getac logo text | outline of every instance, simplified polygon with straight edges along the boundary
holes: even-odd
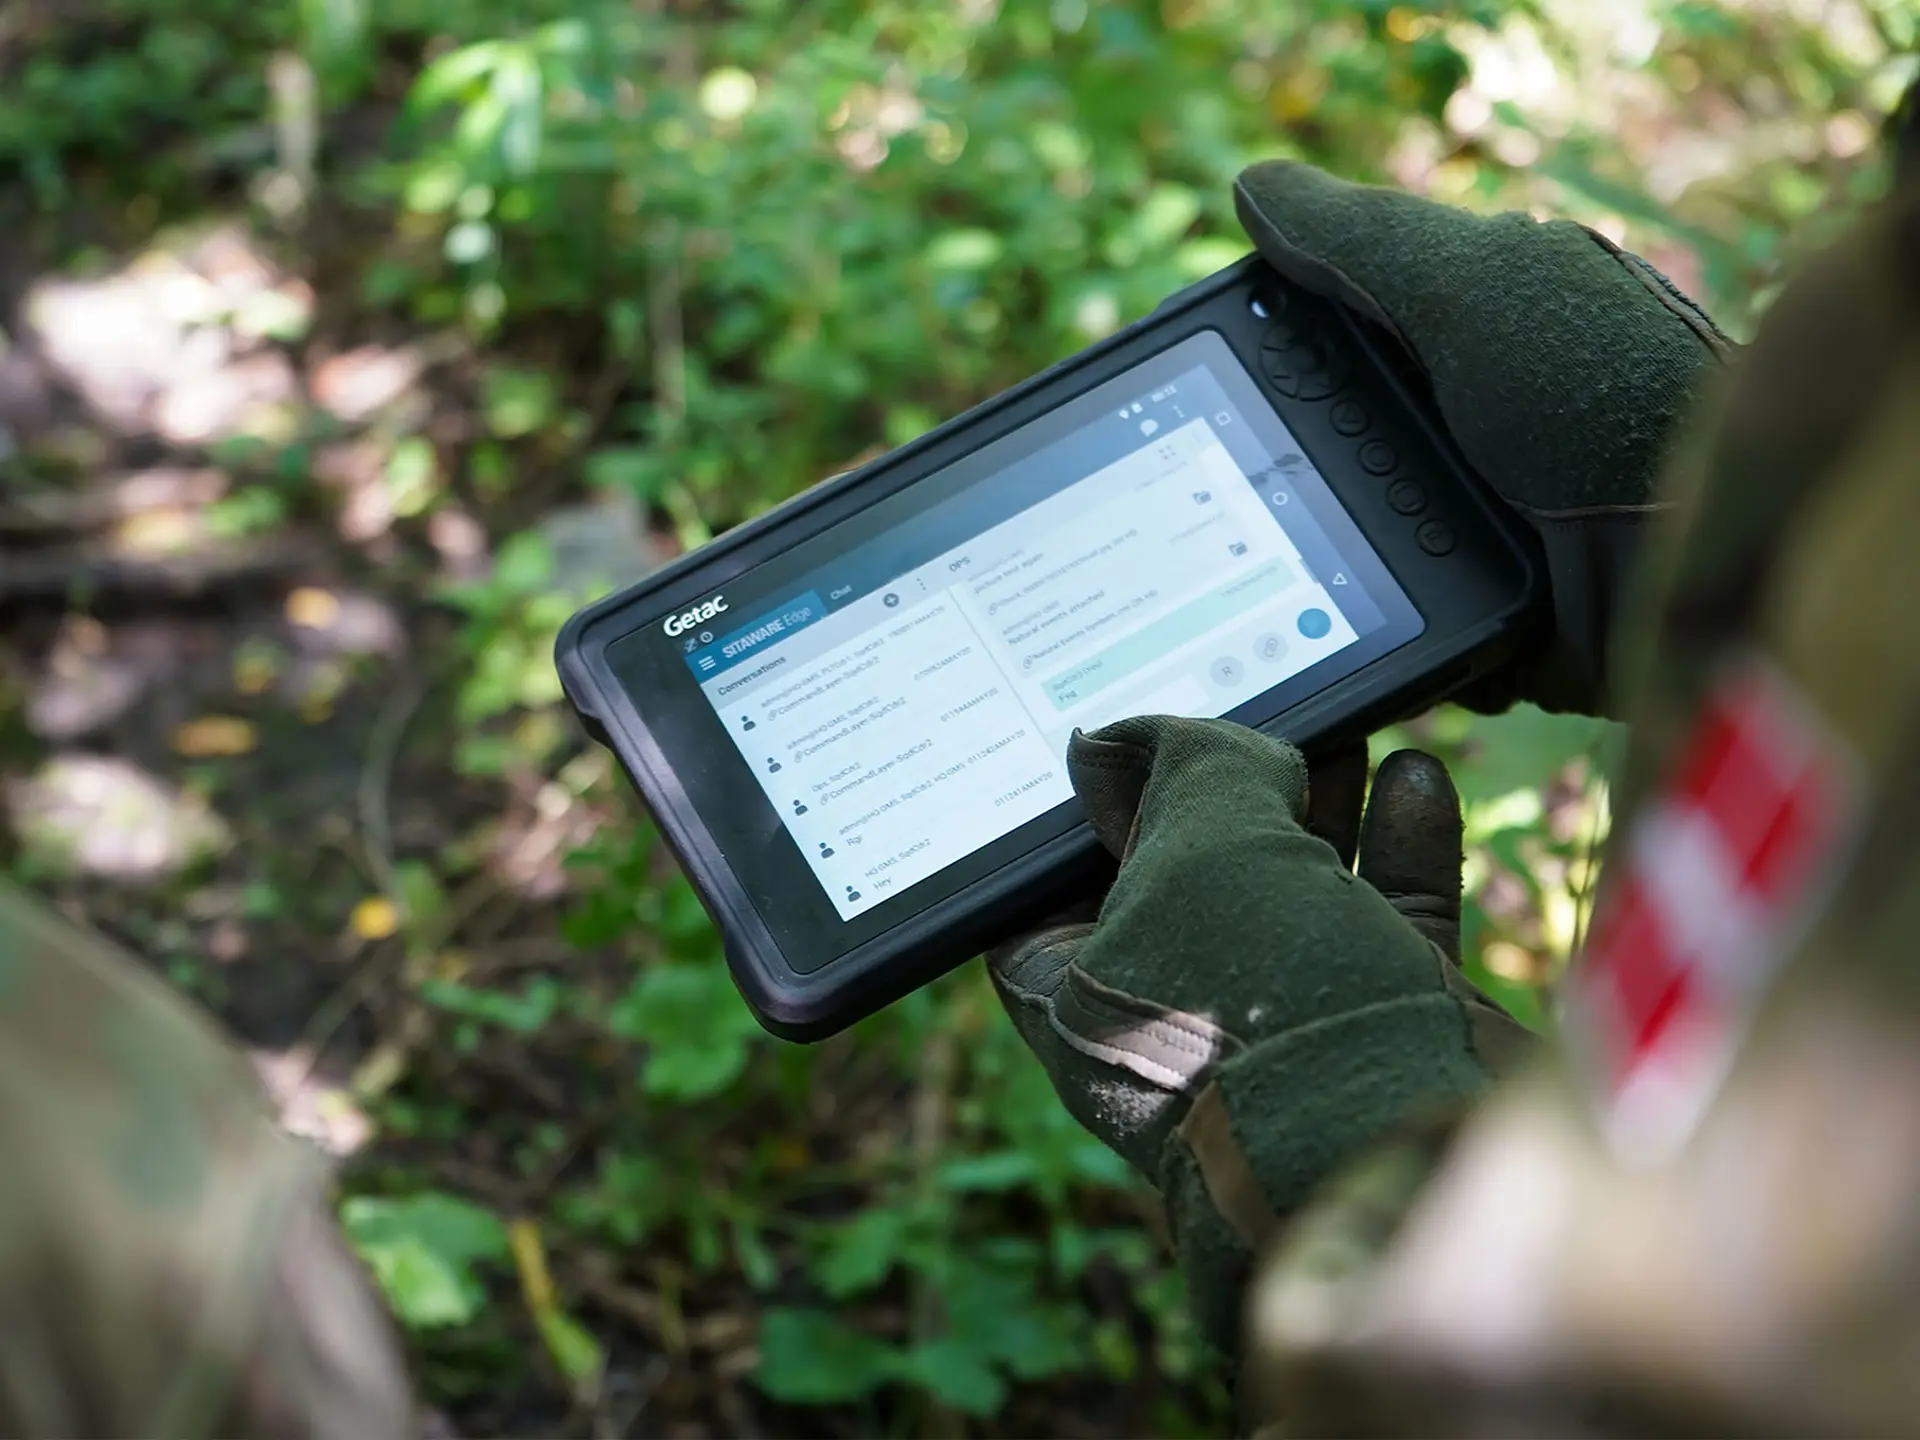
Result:
[[[664,626],[665,633],[670,636],[678,636],[695,626],[710,620],[728,609],[724,595],[716,595],[711,599],[682,613],[667,619]]]

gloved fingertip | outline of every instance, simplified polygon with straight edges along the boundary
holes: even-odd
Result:
[[[1423,803],[1445,807],[1457,815],[1459,806],[1458,792],[1444,763],[1430,753],[1415,749],[1403,749],[1391,753],[1383,760],[1376,773],[1374,787],[1376,794],[1389,793],[1396,803]]]
[[[1463,823],[1459,796],[1442,761],[1418,750],[1398,750],[1379,765],[1362,823],[1358,851],[1359,876],[1390,896],[1430,893],[1441,897],[1458,895],[1463,845]]]
[[[1284,158],[1256,162],[1242,169],[1236,179],[1236,190],[1255,203],[1292,196],[1319,194],[1356,188],[1354,184],[1307,163]]]
[[[1429,204],[1412,196],[1348,182],[1296,161],[1269,161],[1248,167],[1237,177],[1234,194],[1237,218],[1263,258],[1283,278],[1311,293],[1337,300],[1375,323],[1405,346],[1407,342],[1382,287],[1390,292],[1396,283],[1393,270],[1405,265],[1403,245],[1397,253],[1390,246],[1383,269],[1379,240],[1388,219],[1408,203]]]

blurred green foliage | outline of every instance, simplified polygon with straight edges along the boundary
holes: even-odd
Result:
[[[1645,251],[1744,333],[1794,248],[1818,240],[1873,183],[1871,127],[1902,81],[1916,13],[1900,0],[1826,6],[1650,0],[1616,6],[1529,0],[566,0],[93,1],[60,20],[36,11],[0,91],[0,167],[23,174],[46,210],[105,197],[151,226],[247,188],[269,229],[288,224],[273,185],[290,180],[360,237],[326,283],[367,320],[458,334],[476,362],[475,426],[452,451],[392,435],[384,472],[397,516],[422,524],[457,494],[503,520],[489,578],[443,591],[462,616],[458,765],[482,777],[533,767],[568,794],[619,807],[614,780],[555,729],[550,641],[578,594],[516,496],[621,495],[680,546],[691,546],[1094,341],[1241,253],[1229,182],[1252,159],[1286,155],[1478,207],[1530,207],[1584,218]],[[743,1362],[772,1401],[839,1408],[864,1432],[993,1431],[1019,1387],[1083,1379],[1153,1397],[1125,1423],[1169,1433],[1220,1429],[1226,1416],[1125,1169],[1067,1119],[975,972],[959,975],[816,1050],[768,1042],[732,992],[712,929],[645,822],[630,810],[572,855],[568,948],[626,957],[616,985],[560,965],[510,982],[422,972],[416,993],[446,1053],[378,1101],[384,1148],[344,1211],[349,1230],[417,1340],[430,1393],[455,1407],[528,1384],[521,1311],[532,1313],[558,1390],[590,1389],[618,1311],[564,1263],[618,1254],[668,1354],[692,1364],[688,1308],[751,1314]],[[1470,810],[1468,947],[1475,975],[1530,1022],[1578,933],[1605,824],[1603,727],[1524,711],[1489,721],[1443,711],[1380,741],[1428,745],[1453,761]],[[601,1092],[573,1096],[602,1115],[584,1151],[556,1122],[498,1136],[495,1150],[521,1201],[455,1199],[431,1158],[491,1121],[459,1076],[459,1057],[500,1036],[574,1057]],[[428,960],[444,906],[430,875],[395,900]],[[564,1278],[550,1294],[525,1240],[535,1221]],[[133,174],[111,158],[135,134],[152,143]]]

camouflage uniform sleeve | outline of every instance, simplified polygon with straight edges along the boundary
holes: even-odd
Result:
[[[267,1290],[252,1342],[240,1359],[237,1381],[223,1421],[211,1434],[259,1436],[272,1440],[365,1440],[416,1434],[411,1392],[391,1322],[346,1245],[318,1188],[301,1197],[273,1257]]]
[[[1630,685],[1634,731],[1596,930],[1568,983],[1567,1053],[1508,1082],[1444,1144],[1406,1145],[1370,1156],[1289,1226],[1251,1289],[1247,1364],[1254,1419],[1300,1434],[1909,1434],[1920,1407],[1920,1374],[1910,1360],[1920,1312],[1920,991],[1913,961],[1920,928],[1920,570],[1920,171],[1909,152],[1898,191],[1791,281],[1674,469],[1678,509],[1644,576]],[[1772,697],[1741,709],[1728,695]]]
[[[248,1061],[206,1020],[128,955],[0,880],[0,1154],[7,1156],[0,1211],[0,1433],[23,1436],[397,1436],[407,1432],[411,1405],[391,1332],[326,1216],[326,1175],[318,1154],[278,1130]]]

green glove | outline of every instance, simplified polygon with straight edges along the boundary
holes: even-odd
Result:
[[[1308,768],[1295,748],[1229,722],[1142,717],[1073,738],[1069,774],[1097,835],[1122,863],[1095,921],[1055,926],[991,954],[990,968],[1005,1005],[1071,1113],[1161,1190],[1202,1329],[1231,1355],[1249,1261],[1281,1218],[1298,1209],[1334,1169],[1403,1120],[1471,1098],[1527,1035],[1457,971],[1461,830],[1458,798],[1437,760],[1403,751],[1383,763],[1358,834],[1360,876],[1299,822],[1307,810]]]
[[[1333,297],[1380,325],[1427,377],[1439,415],[1469,463],[1540,536],[1551,588],[1553,625],[1514,665],[1462,698],[1479,709],[1498,710],[1522,698],[1552,709],[1611,714],[1609,643],[1627,571],[1647,521],[1661,509],[1655,496],[1664,456],[1704,379],[1716,370],[1731,346],[1704,311],[1650,266],[1583,226],[1567,221],[1541,223],[1520,212],[1485,218],[1399,191],[1350,184],[1300,163],[1270,162],[1244,170],[1236,184],[1237,214],[1262,256],[1284,276],[1311,292]]]

